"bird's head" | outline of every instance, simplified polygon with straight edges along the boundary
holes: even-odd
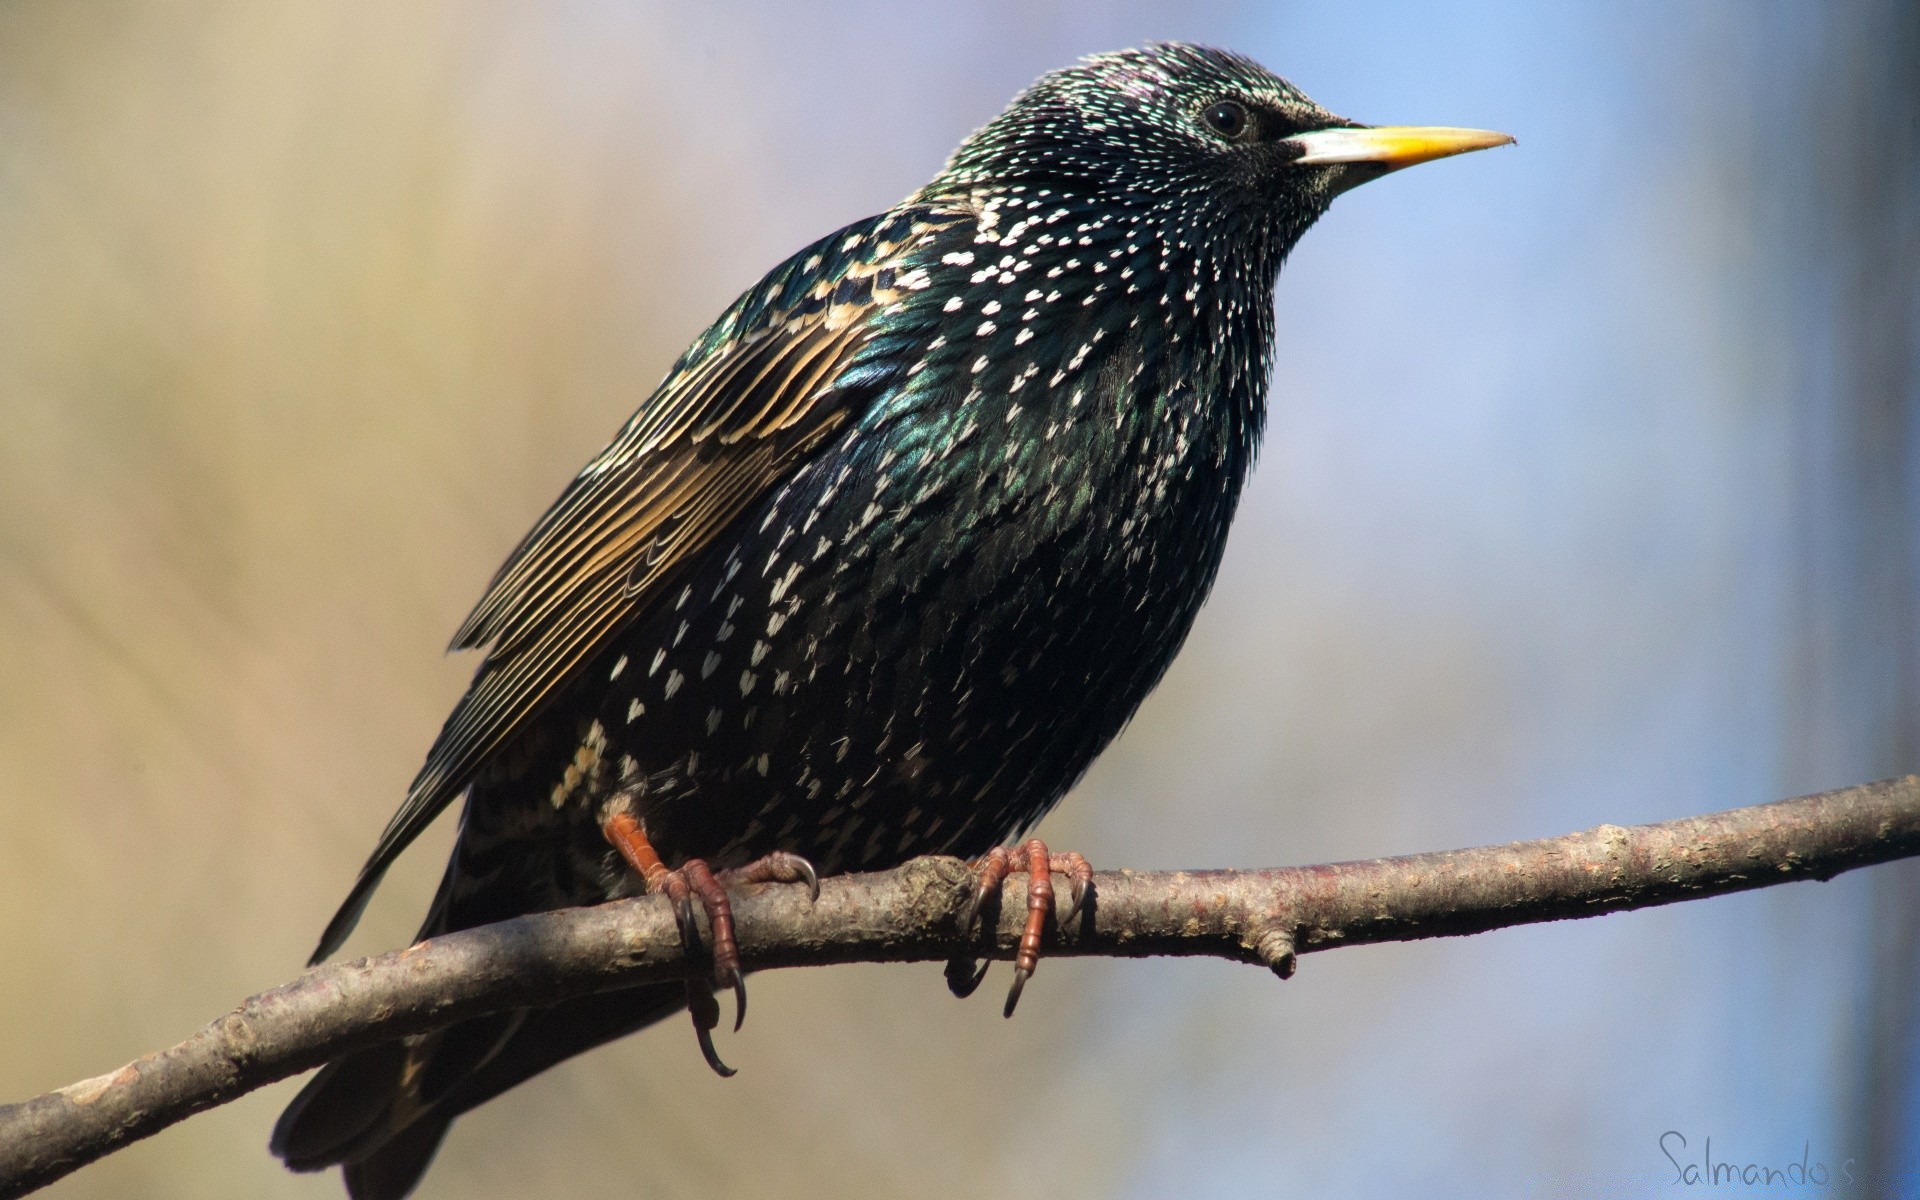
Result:
[[[1454,128],[1364,126],[1326,111],[1291,84],[1242,55],[1188,44],[1163,43],[1092,57],[1044,76],[1014,99],[1005,111],[966,140],[923,195],[1012,187],[1055,188],[1124,208],[1180,209],[1185,219],[1251,225],[1274,238],[1281,253],[1324,210],[1336,194],[1401,167],[1513,141],[1505,134]]]

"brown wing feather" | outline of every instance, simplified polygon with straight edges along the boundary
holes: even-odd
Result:
[[[454,649],[487,647],[487,658],[441,732],[422,770],[322,940],[315,961],[332,952],[349,932],[389,863],[469,781],[485,760],[516,734],[626,622],[656,601],[676,568],[701,552],[746,506],[796,467],[871,398],[871,389],[838,388],[837,382],[874,334],[873,316],[894,301],[888,269],[967,214],[922,212],[885,218],[911,228],[910,237],[876,236],[888,266],[845,271],[835,286],[817,285],[783,310],[771,303],[794,281],[796,265],[812,251],[846,254],[862,249],[846,230],[801,253],[730,310],[601,454],[580,473],[502,567],[453,640]]]

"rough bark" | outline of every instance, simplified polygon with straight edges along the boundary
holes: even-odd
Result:
[[[1834,875],[1853,868],[1920,854],[1920,777],[1911,776],[1787,801],[1629,829],[1610,825],[1546,840],[1326,865],[1262,870],[1097,873],[1092,901],[1070,926],[1049,929],[1047,955],[1205,955],[1266,966],[1285,978],[1293,973],[1296,955],[1340,946],[1469,934],[1519,924],[1589,916]],[[0,1199],[26,1194],[131,1141],[356,1048],[493,1011],[682,976],[691,968],[665,900],[649,897],[524,917],[435,939],[389,954],[313,968],[291,982],[253,997],[183,1042],[102,1075],[0,1110]],[[972,873],[956,859],[922,859],[888,872],[826,879],[814,904],[798,884],[745,888],[734,901],[742,962],[755,969],[855,962],[940,961],[961,953],[1008,959],[1017,944],[1025,908],[1025,876],[1015,875],[973,939],[958,937],[954,920],[970,889]]]

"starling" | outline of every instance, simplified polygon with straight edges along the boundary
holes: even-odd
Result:
[[[1363,126],[1333,115],[1246,57],[1193,45],[1165,44],[1093,57],[1042,77],[960,147],[933,181],[897,205],[805,247],[741,296],[676,362],[661,385],[522,540],[452,641],[485,657],[314,956],[337,950],[393,859],[455,798],[466,797],[457,841],[420,936],[658,889],[672,897],[692,943],[691,903],[708,911],[713,980],[640,988],[487,1017],[351,1055],[322,1069],[281,1116],[271,1147],[295,1171],[341,1165],[355,1200],[391,1200],[412,1190],[454,1117],[559,1061],[688,1007],[710,1064],[719,986],[742,990],[725,887],[743,881],[813,882],[817,872],[884,869],[925,853],[978,859],[981,897],[1011,870],[1030,870],[1035,897],[1007,1008],[1032,972],[1056,870],[1084,895],[1087,864],[1034,842],[1005,849],[1047,812],[1118,732],[1171,662],[1210,587],[1261,431],[1274,332],[1273,286],[1285,254],[1339,192],[1399,167],[1512,140],[1475,130]],[[963,994],[979,979],[964,963],[948,979]]]

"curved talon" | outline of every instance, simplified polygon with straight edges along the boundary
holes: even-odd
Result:
[[[950,992],[957,998],[966,999],[976,990],[985,977],[991,964],[991,960],[978,961],[957,957],[946,963],[945,976]]]
[[[669,894],[678,928],[683,942],[683,950],[690,958],[701,943],[697,924],[694,919],[691,893],[684,891],[676,891],[669,889]]]
[[[1070,889],[1070,900],[1069,907],[1066,913],[1059,921],[1062,926],[1070,925],[1082,911],[1089,889],[1088,885],[1075,878],[1072,882]]]
[[[727,1065],[718,1055],[709,1030],[696,1026],[696,1035],[699,1046],[707,1065],[722,1078],[729,1078],[737,1074],[737,1070]]]
[[[976,864],[978,875],[975,889],[958,915],[959,928],[963,935],[970,935],[974,922],[989,898],[997,895],[1012,867],[1012,854],[1004,847],[995,847]]]
[[[1003,1017],[1009,1018],[1013,1015],[1026,981],[1031,977],[1032,971],[1025,967],[1016,967],[1013,981],[1008,993],[1003,1012]]]
[[[730,985],[734,991],[736,1002],[736,1021],[732,1031],[737,1033],[743,1026],[747,1008],[747,994],[742,974],[736,966],[726,968],[720,981],[723,986]]]
[[[1062,927],[1069,925],[1080,915],[1091,889],[1092,879],[1092,868],[1083,856],[1076,852],[1070,852],[1055,856],[1050,864],[1052,870],[1066,872],[1070,880],[1070,903],[1068,911],[1060,921]]]
[[[963,905],[956,917],[957,926],[963,934],[970,935],[975,921],[984,902],[985,896],[983,892],[977,889]]]
[[[817,902],[820,892],[819,876],[810,861],[800,855],[785,851],[774,851],[744,866],[719,872],[717,879],[726,886],[776,882],[785,883],[805,883],[809,889],[810,901]]]
[[[689,979],[687,983],[688,1008],[695,1028],[696,1038],[704,1058],[709,1067],[724,1079],[738,1073],[719,1058],[711,1036],[711,1031],[719,1022],[719,1006],[716,998],[696,981]]]

